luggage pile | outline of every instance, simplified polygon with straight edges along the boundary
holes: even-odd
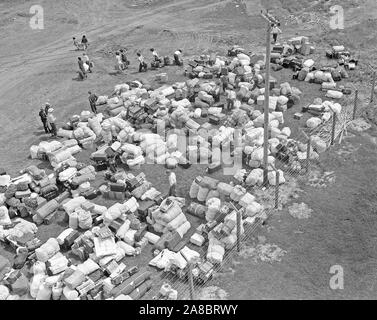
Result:
[[[335,103],[330,101],[324,101],[320,98],[316,98],[313,103],[303,108],[301,112],[307,112],[315,116],[307,120],[306,125],[308,128],[313,129],[326,122],[332,118],[332,114],[334,113],[337,115],[341,114],[342,107],[339,103]]]
[[[327,50],[326,53],[326,57],[330,59],[337,59],[337,61],[340,66],[345,66],[343,67],[347,70],[354,70],[358,64],[358,59],[352,57],[350,52],[346,50],[344,46],[342,45],[338,45],[336,46],[332,46],[331,50]]]

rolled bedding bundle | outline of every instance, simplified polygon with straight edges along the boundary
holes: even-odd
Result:
[[[65,130],[61,128],[59,128],[57,132],[57,136],[60,137],[68,139],[72,139],[73,137],[73,131],[71,130]]]

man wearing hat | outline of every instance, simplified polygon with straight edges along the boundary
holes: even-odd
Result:
[[[176,196],[176,176],[174,172],[170,170],[167,170],[167,174],[169,175],[169,186],[170,184],[169,192],[169,196]]]
[[[51,132],[53,137],[55,137],[57,136],[57,132],[56,123],[55,125],[56,120],[55,116],[53,114],[54,109],[53,108],[49,108],[48,111],[47,119],[49,124],[50,124],[51,128]]]
[[[41,106],[39,114],[40,117],[45,131],[45,133],[50,133],[50,129],[47,122],[47,115],[45,109],[45,107]]]

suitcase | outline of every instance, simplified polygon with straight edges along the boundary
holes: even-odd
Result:
[[[137,242],[141,241],[144,236],[145,235],[147,231],[147,227],[148,227],[146,223],[142,223],[140,229],[135,233],[134,238],[136,242]]]
[[[207,118],[209,119],[208,121],[209,123],[214,125],[218,125],[220,124],[220,120],[217,116],[211,115]]]
[[[90,189],[83,193],[82,194],[83,197],[88,200],[92,200],[98,197],[98,190],[94,188],[90,188]]]
[[[125,192],[126,190],[126,186],[124,184],[118,183],[109,183],[109,185],[110,191],[121,192]]]
[[[213,79],[213,74],[211,73],[206,73],[203,75],[203,79]]]
[[[207,173],[210,174],[214,173],[220,170],[221,170],[222,167],[221,162],[219,163],[215,163],[209,164],[209,165],[206,170]]]
[[[74,243],[74,242],[80,235],[80,233],[76,230],[74,230],[65,238],[63,243],[61,247],[65,250],[69,250]]]
[[[93,154],[92,160],[100,163],[101,162],[106,162],[108,160],[108,156],[105,154],[95,154],[94,156]]]
[[[103,162],[99,162],[101,163],[96,163],[94,166],[96,171],[98,172],[107,170],[108,166],[107,163]]]

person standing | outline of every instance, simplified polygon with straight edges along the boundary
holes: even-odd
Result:
[[[169,184],[170,188],[169,189],[169,196],[177,197],[176,196],[176,176],[174,172],[170,170],[167,170],[167,174],[169,175]]]
[[[43,124],[43,125],[45,132],[46,133],[50,133],[50,128],[48,126],[47,119],[47,115],[45,111],[45,109],[42,105],[40,109],[39,115]]]
[[[122,56],[121,56],[120,52],[117,51],[116,54],[116,58],[119,70],[123,71],[125,68],[124,64],[122,60]]]
[[[88,47],[88,40],[84,34],[81,41],[81,42],[83,46],[83,48],[85,51]]]
[[[48,115],[48,111],[51,107],[51,104],[48,102],[46,102],[45,105],[44,109],[45,107],[44,111],[45,110],[46,117]]]
[[[146,62],[145,64],[144,57],[140,54],[142,53],[137,53],[139,64],[139,72],[146,71],[147,69]]]
[[[81,57],[78,57],[78,63],[81,74],[82,73],[83,78],[84,80],[87,76],[85,69],[83,59],[82,61]]]
[[[236,99],[236,92],[234,90],[230,89],[228,89],[227,92],[227,110],[230,111],[234,108],[234,103]]]
[[[92,73],[91,66],[92,68],[92,64],[86,52],[84,53],[83,54],[83,60],[84,64],[87,64],[88,66],[88,72],[91,73]]]
[[[220,76],[220,92],[226,94],[226,89],[227,91],[229,80],[228,82],[228,77],[227,75],[224,75]]]
[[[57,132],[56,123],[55,125],[56,120],[55,116],[53,114],[54,109],[53,108],[49,108],[47,118],[49,124],[50,124],[52,136],[55,137],[57,136]]]
[[[73,37],[73,44],[76,48],[76,50],[80,50],[79,44],[75,37]]]
[[[150,50],[152,53],[154,60],[155,61],[161,63],[162,61],[158,54],[154,48],[151,48]]]
[[[126,52],[122,49],[120,49],[121,62],[122,61],[124,65],[124,68],[127,68],[129,63],[128,59],[127,58]]]
[[[175,63],[176,65],[181,66],[183,65],[182,60],[182,50],[180,49],[178,50],[174,53],[174,57]]]
[[[278,35],[282,33],[281,29],[275,24],[272,24],[271,33],[273,36],[273,40],[274,44],[276,44],[278,36]]]
[[[88,92],[89,96],[89,101],[92,112],[95,112],[93,113],[97,114],[96,101],[97,103],[98,97],[95,93],[91,93],[91,91]]]

